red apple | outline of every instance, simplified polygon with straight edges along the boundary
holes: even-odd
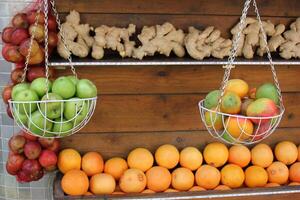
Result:
[[[39,49],[35,55],[30,57],[29,62],[30,65],[35,65],[43,63],[44,59],[44,53],[40,47]]]
[[[19,135],[14,135],[14,136],[10,138],[9,142],[8,142],[10,150],[14,153],[21,154],[19,153],[23,153],[25,144],[26,143],[26,139],[23,136]]]
[[[18,171],[22,168],[22,165],[25,159],[26,158],[22,155],[10,153],[8,159],[6,163],[6,169],[8,173],[12,175],[16,175]]]
[[[60,141],[57,139],[55,139],[52,145],[49,147],[47,149],[56,153],[58,153],[60,149]]]
[[[15,69],[11,72],[11,79],[14,84],[17,84],[21,82],[22,81],[22,77],[24,72],[23,73],[23,69],[17,68]]]
[[[53,15],[49,15],[48,20],[48,27],[49,31],[54,31],[55,32],[57,30],[57,26],[56,19]]]
[[[4,103],[8,104],[8,100],[12,99],[11,98],[11,96],[13,85],[9,85],[5,86],[2,92],[2,98],[4,102]]]
[[[47,148],[53,145],[55,138],[38,138],[38,142],[40,143],[43,148]]]
[[[12,32],[11,41],[12,44],[17,45],[21,44],[22,41],[30,37],[28,32],[27,29],[19,28],[16,29]]]
[[[35,22],[36,17],[37,13],[37,11],[32,11],[27,14],[27,19],[29,23],[30,24],[34,24]],[[40,12],[38,19],[38,23],[40,24],[44,24],[44,23],[45,19],[44,21],[45,16],[44,13]]]
[[[29,54],[29,50],[31,42],[31,39],[29,38],[25,40],[21,43],[21,44],[19,48],[19,52],[25,57]],[[32,57],[36,55],[40,49],[40,47],[37,41],[35,40],[33,40],[32,43],[30,55]]]
[[[12,25],[17,28],[22,28],[27,29],[29,24],[28,25],[27,15],[24,13],[19,13],[15,15],[12,20]]]
[[[26,65],[22,62],[23,63],[17,63],[15,64],[15,68],[19,69],[23,69],[25,66]]]
[[[43,170],[41,166],[37,160],[27,159],[29,160],[25,160],[23,163],[21,171],[22,171],[28,176],[31,181],[36,181],[43,177]]]
[[[20,135],[21,135],[28,141],[35,141],[39,138],[35,136],[34,136],[29,133],[25,131],[20,131]]]
[[[8,44],[5,44],[5,45],[2,49],[2,54],[3,58],[9,62],[17,63],[24,62],[24,57],[19,53],[18,48],[19,47]]]
[[[40,144],[37,142],[32,141],[28,141],[25,145],[24,148],[24,152],[25,156],[29,159],[36,159],[38,158],[40,154],[42,149]]]
[[[31,25],[29,28],[29,33],[30,35],[34,35],[34,38],[40,43],[44,41],[44,26],[40,24],[36,25],[38,26]]]
[[[57,33],[53,32],[49,32],[48,39],[48,43],[50,47],[56,47],[58,42],[58,38]]]
[[[3,29],[2,34],[2,41],[6,43],[11,43],[12,33],[13,33],[15,29],[12,27],[7,27]]]
[[[10,106],[7,106],[7,107],[6,111],[8,116],[12,119],[14,119],[13,116],[12,112],[11,111]]]
[[[43,66],[33,66],[35,67],[30,67],[28,71],[27,76],[28,81],[32,82],[34,79],[42,77],[45,77],[45,67]],[[53,78],[55,76],[55,72],[54,68],[49,68],[49,78]]]
[[[48,171],[52,171],[56,168],[57,160],[57,156],[53,151],[47,150],[43,150],[39,158],[39,161],[42,167],[44,167]]]
[[[30,177],[31,176],[25,173],[25,172],[21,170],[21,171],[18,172],[16,178],[19,183],[24,183],[31,182],[32,181]]]

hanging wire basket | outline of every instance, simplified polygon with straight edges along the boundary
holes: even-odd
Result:
[[[39,3],[35,20],[35,27],[37,26],[39,17],[42,11],[44,13],[45,19],[44,27],[45,33],[45,57],[46,85],[46,100],[32,101],[21,101],[9,100],[9,106],[16,123],[21,129],[33,135],[48,138],[59,138],[71,135],[77,132],[88,123],[94,112],[97,101],[97,97],[87,98],[75,98],[60,100],[52,100],[49,96],[49,77],[48,32],[48,4],[50,3],[51,7],[56,18],[56,20],[60,34],[61,39],[65,49],[69,52],[61,26],[60,20],[56,9],[54,0],[41,0]],[[34,27],[31,39],[30,46],[28,54],[26,58],[22,82],[25,82],[32,46],[34,40],[35,28]],[[77,79],[77,74],[72,62],[71,53],[68,59],[70,64],[71,70],[75,78]],[[53,107],[55,107],[55,113],[53,113]]]
[[[246,0],[244,6],[239,25],[239,31],[236,38],[233,39],[233,44],[229,58],[226,66],[224,66],[225,70],[222,83],[220,89],[220,95],[216,109],[209,109],[204,106],[205,99],[200,101],[198,104],[201,118],[207,130],[212,136],[230,144],[247,144],[245,145],[256,143],[271,135],[277,128],[281,120],[285,110],[276,71],[274,66],[269,48],[267,43],[267,39],[258,10],[257,5],[255,0],[253,0],[253,4],[264,42],[266,46],[267,56],[269,60],[274,82],[276,87],[279,99],[279,103],[276,114],[272,116],[248,116],[228,114],[220,111],[220,105],[222,101],[222,98],[225,94],[225,89],[229,80],[231,69],[235,67],[233,64],[236,56],[240,37],[244,27],[246,16],[252,0]],[[233,122],[234,126],[229,126]],[[250,129],[249,127],[249,123],[251,123]]]

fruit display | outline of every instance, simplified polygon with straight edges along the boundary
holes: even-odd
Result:
[[[51,172],[56,169],[57,161],[57,154],[60,147],[59,140],[53,138],[51,139],[39,138],[21,130],[18,134],[16,134],[10,138],[8,143],[10,152],[9,150],[8,158],[6,162],[6,170],[8,174],[15,176],[18,182],[22,183],[27,182],[36,181],[40,179],[44,176],[44,173]]]
[[[149,193],[216,190],[228,190],[247,187],[251,188],[262,187],[277,187],[283,185],[293,185],[300,184],[300,165],[296,145],[289,141],[282,141],[275,146],[274,150],[267,144],[259,144],[250,149],[240,144],[228,147],[221,143],[217,142],[211,143],[205,146],[203,151],[195,147],[185,147],[180,151],[174,146],[170,144],[166,144],[159,147],[153,154],[145,148],[137,148],[132,150],[128,155],[127,160],[120,157],[113,157],[104,162],[100,153],[94,152],[88,152],[81,156],[79,152],[74,149],[65,149],[60,152],[58,158],[58,167],[63,176],[60,183],[63,191],[68,195],[103,195],[107,194],[118,195],[129,193]],[[293,154],[288,153],[292,148]]]
[[[93,99],[97,97],[97,88],[92,82],[86,79],[78,79],[74,76],[62,76],[52,81],[42,77],[34,79],[31,83],[19,83],[12,87],[9,87],[10,93],[6,91],[4,95],[7,101],[11,98],[12,113],[18,125],[32,134],[37,136],[50,137],[62,137],[67,136],[75,132],[76,129],[80,128],[89,116],[90,110],[94,108],[95,105]]]
[[[211,132],[218,133],[218,136],[228,143],[243,143],[258,142],[270,134],[278,124],[282,113],[279,94],[275,85],[271,83],[266,83],[256,88],[249,89],[249,85],[244,80],[238,79],[231,79],[226,84],[223,97],[220,100],[221,92],[218,90],[214,90],[208,93],[205,98],[200,104],[202,118],[207,128]]]

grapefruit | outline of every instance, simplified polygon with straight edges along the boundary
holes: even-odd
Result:
[[[209,190],[209,189],[213,189],[219,185],[221,179],[221,175],[218,169],[212,166],[208,165],[203,165],[196,171],[195,178],[196,182],[198,186],[202,187]]]
[[[143,171],[139,169],[127,169],[123,174],[120,179],[119,184],[121,190],[126,193],[139,193],[143,191],[145,189],[146,185],[146,177]]]
[[[92,176],[99,173],[103,172],[104,164],[103,158],[102,157],[99,153],[95,152],[87,152],[82,158],[82,169],[88,176]]]
[[[83,195],[87,193],[88,191],[89,185],[89,181],[87,175],[82,171],[77,169],[74,169],[67,171],[64,175],[61,181],[61,185],[62,189],[66,194],[71,195]]]
[[[233,164],[228,164],[222,168],[221,173],[221,180],[222,184],[223,184],[231,188],[237,188],[241,187],[244,181],[245,177],[244,173],[241,167],[237,165]]]
[[[272,150],[268,145],[262,143],[257,145],[251,149],[251,156],[252,164],[255,165],[265,168],[271,165],[273,161],[274,158]]]
[[[298,151],[297,146],[293,143],[289,141],[283,141],[279,143],[275,146],[275,150],[274,152],[277,159],[277,160],[282,162],[287,165],[291,165],[292,164],[297,160],[298,156]]]
[[[112,175],[103,173],[98,173],[100,174],[93,175],[90,180],[90,188],[91,192],[97,195],[104,194],[112,194],[115,190],[116,184],[115,180]]]
[[[189,169],[193,171],[199,168],[202,164],[203,158],[201,153],[197,148],[193,147],[185,147],[180,153],[180,164],[181,166]]]
[[[249,149],[246,146],[242,145],[234,145],[229,148],[229,153],[228,162],[232,164],[235,164],[243,168],[244,167],[245,167],[250,163],[251,159],[251,153]]]
[[[263,187],[267,184],[268,178],[268,174],[265,169],[259,166],[249,166],[245,171],[245,184],[249,187],[253,188],[254,187]]]
[[[249,86],[248,85],[244,80],[238,79],[232,79],[228,81],[226,86],[225,88],[225,92],[232,92],[236,94],[241,98],[243,98],[247,96],[249,90]]]
[[[155,157],[156,163],[160,166],[170,169],[174,168],[178,163],[180,158],[180,156],[179,152],[176,147],[170,144],[166,144],[164,145],[163,145],[158,148],[155,153]]]
[[[142,170],[144,172],[151,168],[153,166],[154,160],[152,153],[148,150],[144,148],[136,148],[130,152],[127,158],[127,160],[129,168],[133,168]]]
[[[231,92],[227,92],[222,98],[221,105],[220,107],[222,112],[229,114],[238,114],[241,110],[241,100],[239,96],[235,93]]]
[[[147,188],[148,188],[153,191],[158,192],[160,192],[164,191],[169,188],[169,187],[171,183],[171,175],[168,169],[163,167],[157,166],[155,166],[151,168],[146,172],[147,184]]]
[[[118,157],[114,157],[106,161],[104,167],[104,172],[111,175],[118,181],[121,176],[128,168],[127,162],[122,158]]]
[[[181,168],[183,167],[175,169],[172,173],[172,187],[177,190],[182,191],[186,191],[193,187],[194,183],[194,175],[191,170],[190,170],[186,168]]]
[[[81,157],[79,153],[79,152],[74,149],[64,149],[59,153],[57,165],[60,171],[64,174],[69,171],[73,169],[75,169],[79,170],[81,167]]]
[[[283,184],[287,183],[289,176],[289,170],[287,166],[284,163],[277,161],[275,162],[274,162],[267,168],[268,178],[269,182],[272,183]]]
[[[208,144],[205,148],[203,153],[204,159],[206,162],[206,163],[215,167],[220,167],[224,165],[227,162],[228,158],[228,151],[227,147],[223,144],[219,142],[215,142]]]
[[[279,102],[279,96],[275,85],[271,83],[266,83],[262,85],[257,89],[256,94],[256,99],[262,98],[266,98],[270,99],[276,103],[278,106]]]

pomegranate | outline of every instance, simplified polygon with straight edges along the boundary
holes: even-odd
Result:
[[[18,172],[16,178],[18,182],[23,183],[32,181],[29,176],[29,175],[25,173],[25,172],[21,170],[21,171]]]
[[[23,153],[25,144],[26,143],[26,139],[22,136],[20,135],[16,135],[12,137],[11,137],[8,143],[9,145],[10,150],[15,153],[19,153],[17,154]]]
[[[34,181],[38,180],[43,177],[43,171],[42,167],[37,160],[27,159],[29,160],[25,160],[23,163],[21,171],[23,171],[30,180]]]
[[[33,141],[29,141],[25,144],[24,148],[24,152],[25,156],[29,159],[36,159],[38,158],[40,154],[42,149],[40,144],[37,142]]]

